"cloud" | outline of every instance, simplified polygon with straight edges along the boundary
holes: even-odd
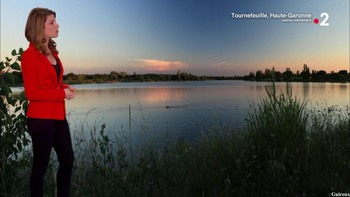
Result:
[[[171,61],[152,59],[138,59],[140,60],[136,60],[140,63],[136,66],[139,66],[143,68],[147,71],[174,71],[184,69],[188,67],[188,65],[187,64],[180,61]]]
[[[213,66],[231,66],[232,64],[233,63],[225,62],[217,62],[219,63],[214,63]]]

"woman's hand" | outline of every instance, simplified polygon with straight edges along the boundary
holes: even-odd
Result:
[[[69,100],[75,97],[76,93],[76,88],[69,86],[68,88],[64,89],[65,93],[65,97],[68,101]]]
[[[76,92],[76,88],[69,86],[68,89],[73,93],[74,93],[75,96]]]

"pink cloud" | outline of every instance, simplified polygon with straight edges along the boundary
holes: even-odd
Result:
[[[140,62],[140,65],[137,65],[143,67],[145,70],[150,71],[174,71],[183,69],[188,67],[187,64],[179,61],[169,61],[153,59],[141,59],[137,61]]]

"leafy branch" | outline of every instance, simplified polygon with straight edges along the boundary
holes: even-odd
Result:
[[[27,134],[25,111],[28,104],[27,100],[23,92],[17,93],[13,93],[10,87],[16,84],[16,80],[18,76],[21,76],[21,70],[20,63],[23,52],[22,47],[18,50],[13,50],[11,54],[13,58],[5,57],[6,60],[0,62],[0,166],[1,164],[0,173],[0,196],[4,195],[5,196],[9,188],[13,188],[14,180],[15,175],[10,172],[14,172],[11,168],[18,165],[21,154],[30,141]]]

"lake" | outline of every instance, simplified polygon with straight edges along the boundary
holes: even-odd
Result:
[[[78,90],[75,98],[66,102],[68,117],[72,130],[79,130],[81,123],[87,123],[91,128],[95,127],[99,128],[105,123],[107,133],[120,135],[120,132],[134,140],[145,138],[156,140],[163,139],[167,136],[181,136],[192,140],[203,133],[210,132],[218,132],[225,127],[242,127],[250,104],[260,102],[266,95],[266,88],[272,88],[272,82],[224,81],[190,81],[188,82],[157,82],[123,83],[94,84],[74,85]],[[317,108],[324,109],[330,107],[346,108],[349,104],[350,85],[345,83],[300,83],[294,82],[289,84],[292,88],[293,93],[298,99],[308,101],[308,108]],[[277,90],[286,90],[286,82],[276,83]]]

